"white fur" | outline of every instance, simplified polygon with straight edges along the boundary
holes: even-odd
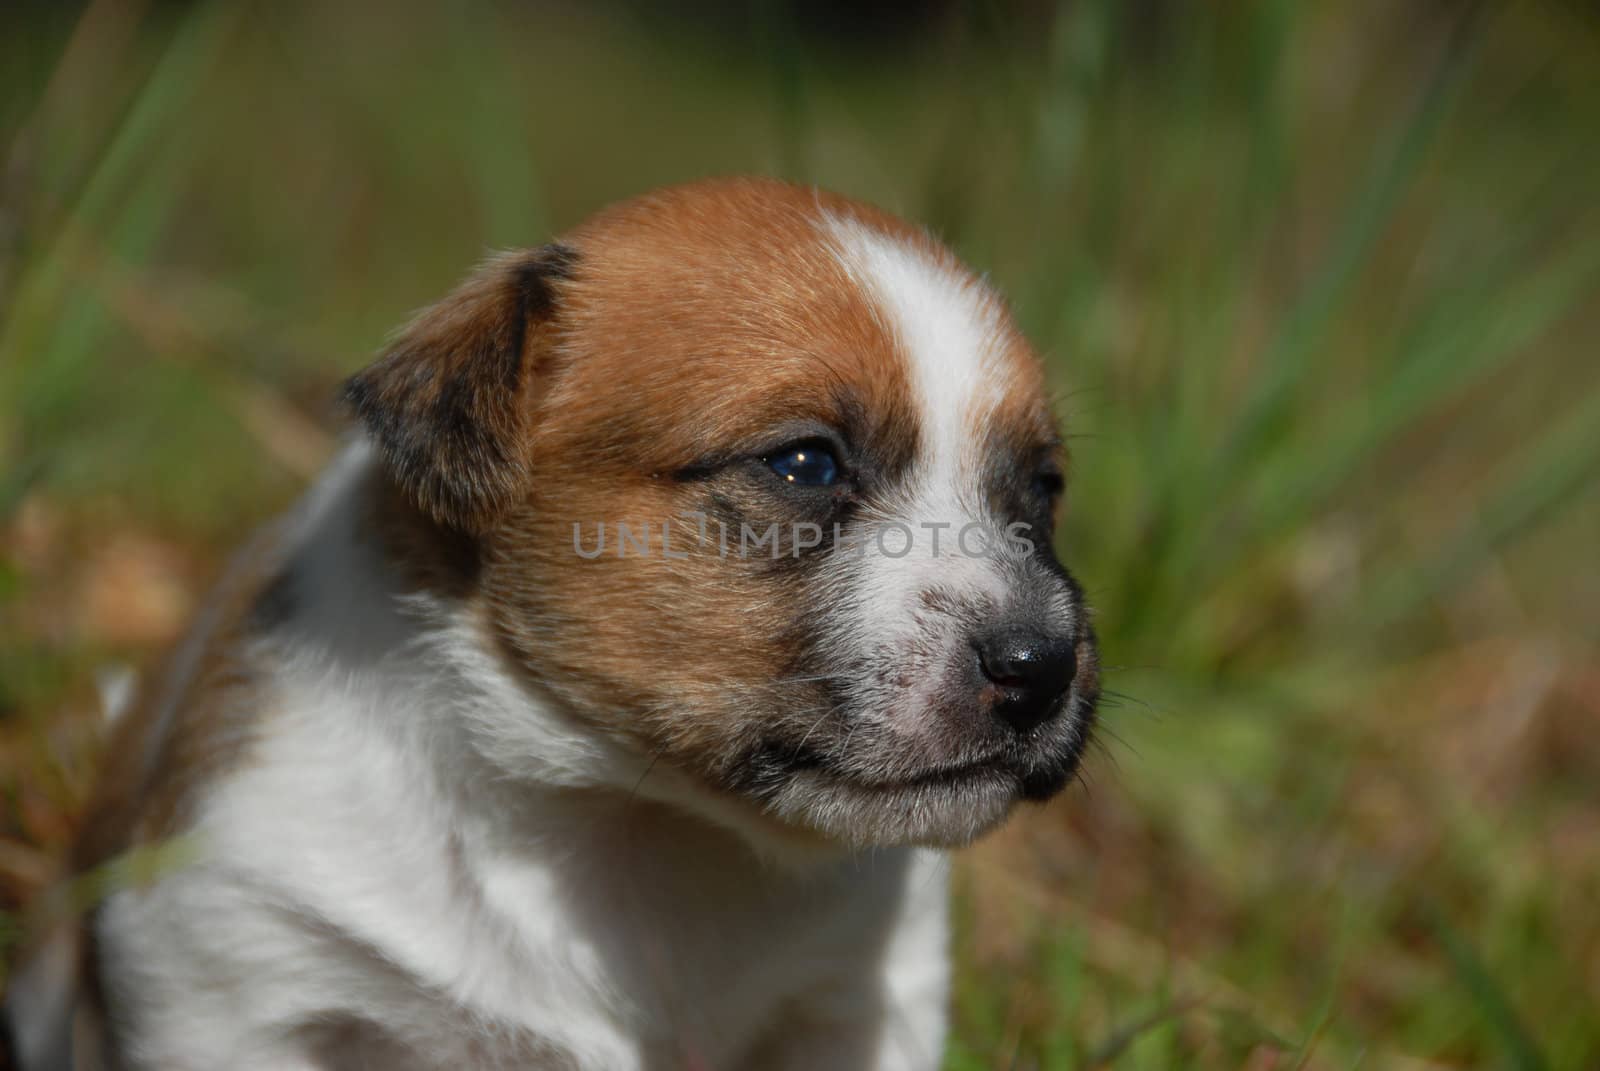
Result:
[[[97,916],[109,996],[135,1067],[172,1069],[388,1067],[763,1068],[936,1068],[941,1054],[947,981],[944,858],[915,848],[777,862],[742,834],[656,801],[688,790],[654,774],[640,794],[643,760],[583,730],[497,667],[465,607],[399,596],[360,532],[371,452],[356,445],[309,496],[287,555],[296,575],[295,615],[254,653],[275,671],[249,754],[203,798],[194,838],[198,860],[148,886],[117,891]]]
[[[859,574],[861,605],[874,607],[882,641],[894,642],[913,619],[913,599],[935,583],[1000,603],[1006,597],[1007,583],[993,560],[963,553],[957,539],[965,525],[980,524],[985,538],[996,539],[1000,533],[982,502],[982,442],[978,433],[1003,396],[997,348],[1003,327],[978,283],[971,276],[906,243],[855,222],[835,219],[829,225],[839,259],[874,301],[885,328],[908,360],[921,423],[921,455],[915,468],[917,478],[902,500],[875,520],[900,523],[916,537],[907,554],[899,555],[899,531],[889,540],[891,554],[870,553],[871,568]],[[975,547],[980,539],[974,531],[968,544]]]

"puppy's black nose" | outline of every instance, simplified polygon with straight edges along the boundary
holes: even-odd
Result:
[[[994,708],[995,715],[1018,731],[1025,732],[1047,720],[1058,708],[1060,698],[1071,685],[1076,673],[1076,659],[1073,641],[1065,637],[1053,636],[1025,626],[1005,626],[981,635],[975,643],[983,672],[1001,691]]]

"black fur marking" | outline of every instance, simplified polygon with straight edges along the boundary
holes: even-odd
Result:
[[[262,632],[270,632],[292,619],[298,608],[300,597],[296,587],[293,569],[285,568],[274,573],[256,597],[250,611],[249,623],[253,629]]]

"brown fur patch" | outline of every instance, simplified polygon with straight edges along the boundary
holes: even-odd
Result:
[[[1035,455],[1043,447],[1059,446],[1059,438],[1055,418],[1049,406],[1042,364],[1030,345],[1014,325],[1008,312],[997,297],[989,297],[998,308],[1000,363],[1005,372],[1006,390],[999,395],[998,404],[986,415],[986,426],[972,428],[973,437],[981,442],[987,434],[991,443],[1005,447],[1017,455]]]

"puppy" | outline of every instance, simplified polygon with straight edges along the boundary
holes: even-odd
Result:
[[[861,203],[770,180],[721,180],[668,190],[608,209],[552,245],[499,256],[408,326],[343,392],[361,429],[300,505],[244,552],[167,666],[119,722],[73,863],[78,872],[172,846],[164,862],[121,868],[94,912],[18,981],[10,1012],[25,1066],[138,1069],[537,1068],[937,1068],[944,1036],[948,970],[943,856],[1069,780],[1090,731],[1097,692],[1096,648],[1081,592],[1051,550],[1064,461],[1035,358],[996,294],[924,233]]]

